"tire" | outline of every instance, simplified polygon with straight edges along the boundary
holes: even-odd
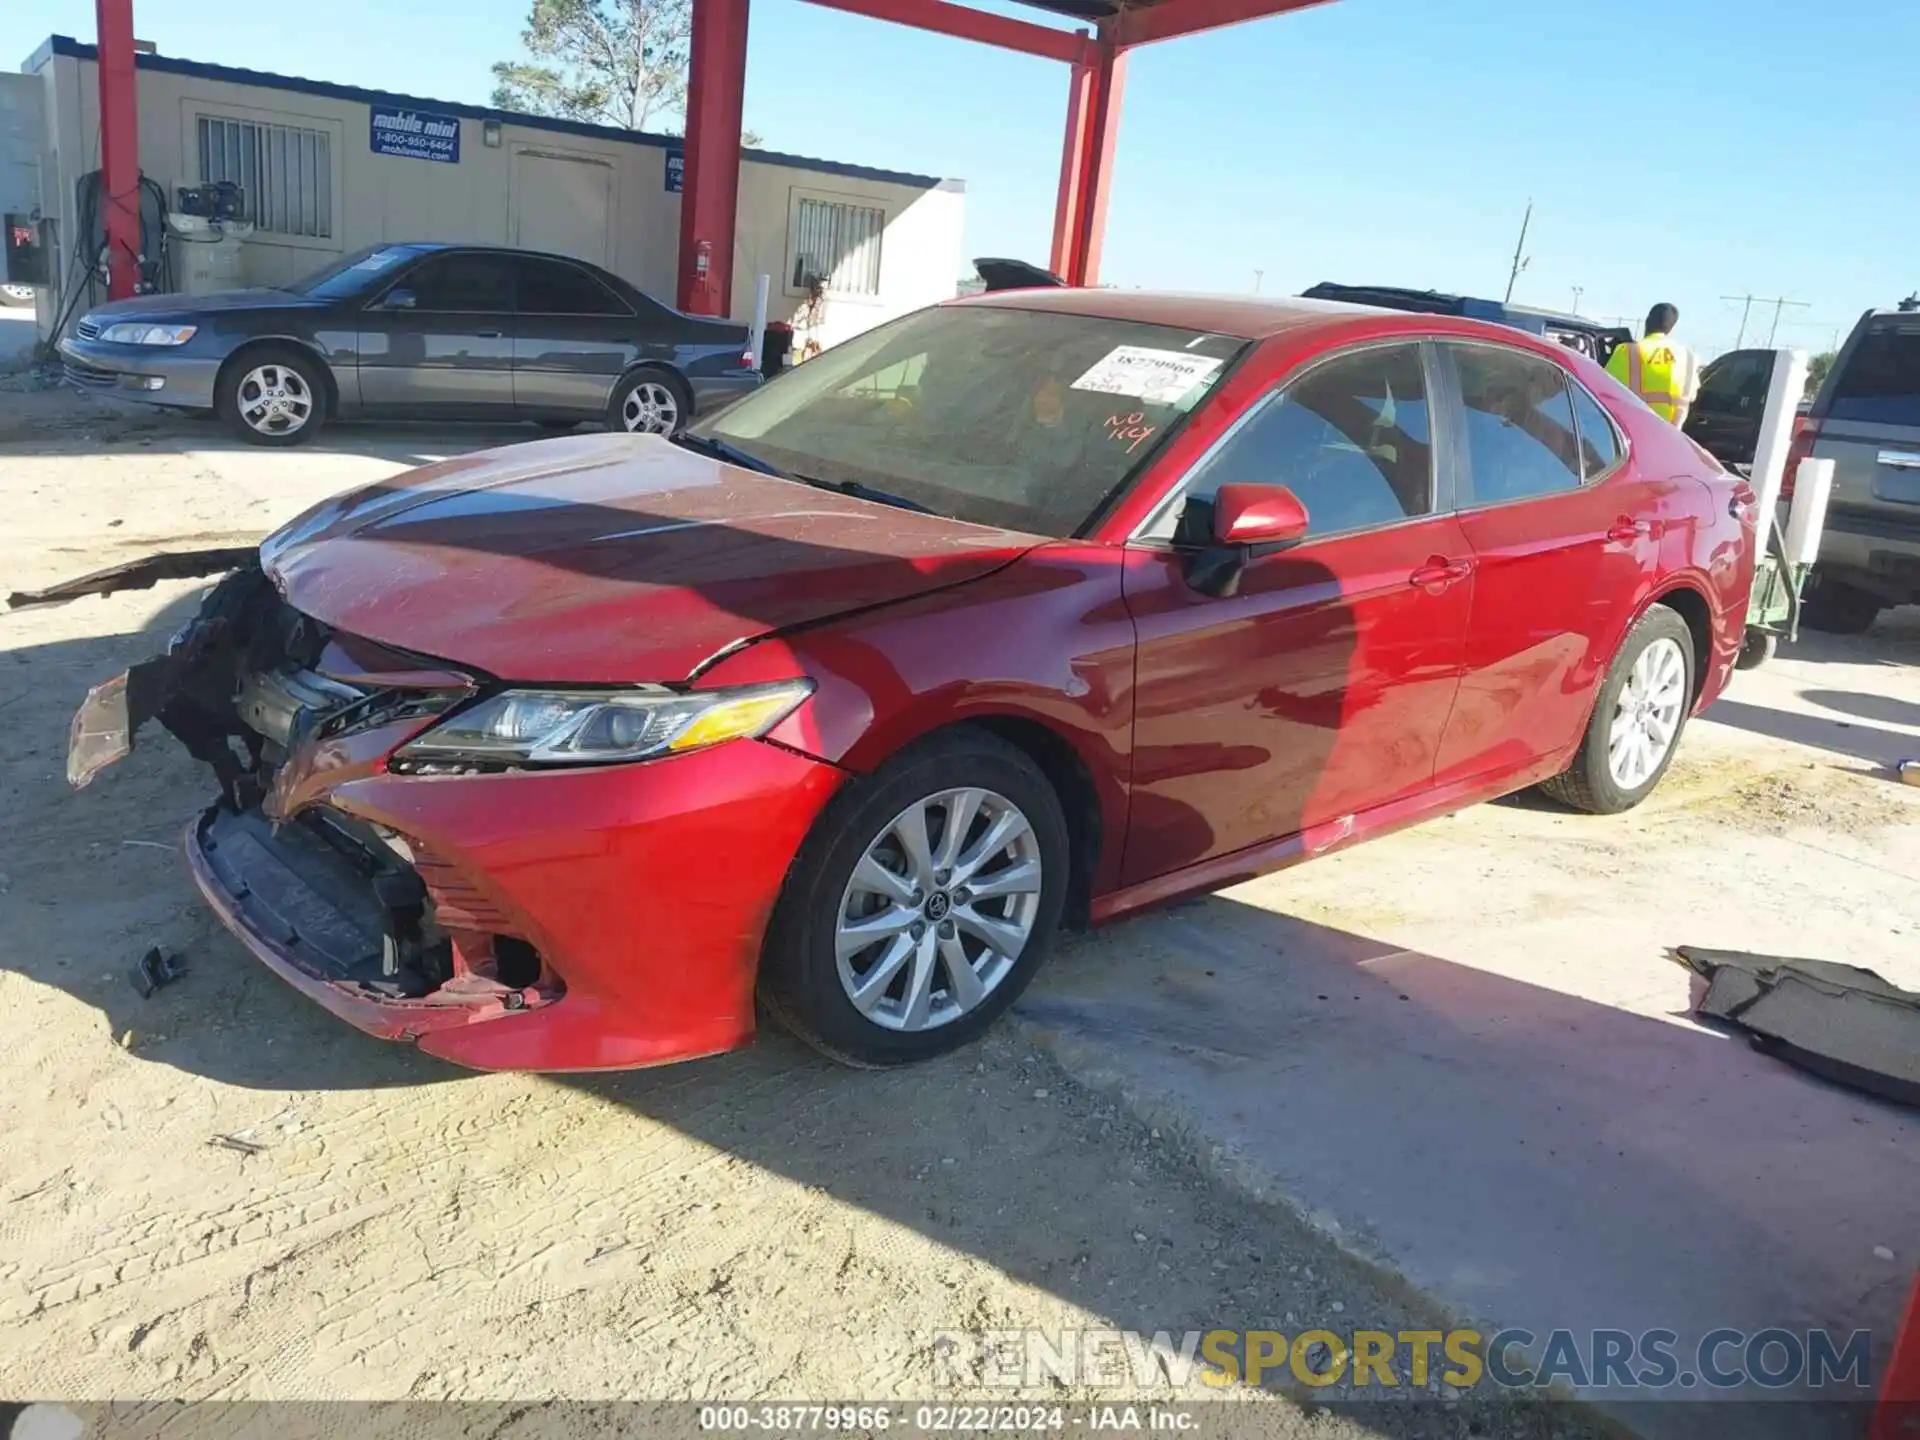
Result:
[[[1655,604],[1630,629],[1599,691],[1587,730],[1570,768],[1539,787],[1548,795],[1574,808],[1596,814],[1616,814],[1635,807],[1651,793],[1669,766],[1684,730],[1694,693],[1694,650],[1692,636],[1684,620],[1673,609]],[[1615,726],[1620,727],[1621,753],[1614,755]],[[1636,704],[1643,707],[1632,719],[1628,716]],[[1677,653],[1678,673],[1672,668]]]
[[[297,445],[310,441],[325,424],[328,392],[320,360],[291,347],[275,346],[246,351],[229,364],[221,375],[216,396],[216,412],[242,439],[252,444],[281,447]]]
[[[917,744],[847,787],[824,811],[796,857],[770,924],[759,977],[761,1003],[787,1028],[829,1057],[857,1068],[880,1068],[931,1059],[976,1039],[1019,995],[1047,957],[1060,917],[1068,882],[1070,843],[1060,800],[1037,764],[1021,750],[985,732],[959,728]],[[955,814],[967,819],[962,843],[950,851],[987,881],[1022,882],[1006,893],[970,900],[962,866],[936,869]],[[900,839],[917,817],[927,841],[921,865],[914,864]],[[865,925],[874,935],[864,946],[856,935],[841,956],[844,926]],[[976,854],[995,826],[1005,826],[1009,837],[998,849]],[[958,962],[974,977],[966,986],[956,980]],[[854,995],[863,982],[874,986],[858,1004]],[[883,886],[862,885],[859,877],[881,877]],[[1001,943],[997,948],[985,939],[990,925]]]
[[[1853,635],[1862,634],[1871,628],[1884,606],[1878,596],[1845,582],[1821,577],[1817,573],[1802,603],[1800,621],[1811,628],[1832,634]]]
[[[1758,668],[1773,658],[1777,651],[1778,635],[1750,628],[1745,634],[1742,647],[1735,661],[1736,669],[1744,671]]]
[[[684,381],[671,372],[656,368],[642,368],[626,376],[616,388],[610,401],[606,422],[609,429],[631,433],[676,434],[692,417],[692,400]]]

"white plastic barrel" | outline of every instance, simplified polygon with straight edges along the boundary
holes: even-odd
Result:
[[[1796,471],[1785,542],[1789,563],[1797,565],[1811,565],[1817,559],[1833,482],[1835,463],[1832,459],[1807,458],[1801,462]]]

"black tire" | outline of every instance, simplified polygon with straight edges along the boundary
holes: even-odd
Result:
[[[1865,633],[1872,627],[1884,605],[1878,596],[1843,581],[1820,576],[1816,573],[1801,606],[1800,620],[1810,628],[1833,634],[1854,635]]]
[[[1778,635],[1756,629],[1750,629],[1745,632],[1742,647],[1736,659],[1736,669],[1744,671],[1758,668],[1773,658],[1777,651]]]
[[[672,371],[656,367],[644,367],[627,374],[616,387],[610,400],[606,420],[609,430],[624,432],[631,430],[626,412],[630,398],[644,387],[658,387],[670,397],[674,410],[671,422],[664,428],[653,428],[632,432],[637,433],[677,434],[692,419],[693,409],[691,395],[683,379]]]
[[[1585,735],[1569,769],[1539,786],[1544,793],[1573,808],[1596,814],[1619,814],[1641,803],[1657,785],[1677,752],[1696,691],[1693,636],[1684,620],[1673,609],[1657,604],[1644,613],[1627,634],[1599,690]],[[1622,692],[1627,686],[1636,663],[1648,648],[1663,638],[1677,643],[1684,664],[1685,692],[1676,724],[1665,751],[1647,778],[1629,788],[1616,781],[1609,762],[1609,738]]]
[[[1024,751],[984,731],[963,728],[941,733],[907,749],[875,771],[852,782],[821,814],[790,868],[763,947],[758,989],[763,1006],[790,1031],[835,1061],[859,1068],[880,1068],[927,1060],[973,1041],[1018,997],[1044,962],[1057,931],[1068,883],[1070,848],[1066,821],[1058,796],[1042,771]],[[899,816],[916,802],[961,787],[978,787],[1004,798],[1023,813],[1038,847],[1042,883],[1032,929],[1012,966],[973,1008],[929,1029],[891,1029],[859,1012],[841,981],[835,938],[843,899],[856,865]]]
[[[223,370],[216,393],[216,413],[246,442],[265,446],[284,447],[307,443],[320,431],[327,418],[329,389],[320,360],[291,346],[269,346],[249,350],[234,358]],[[287,393],[291,405],[304,402],[304,418],[297,424],[286,424],[297,412],[290,408],[277,429],[270,420],[267,428],[258,428],[247,417],[259,395],[256,378],[276,367],[293,377],[293,383],[283,379],[280,388]]]

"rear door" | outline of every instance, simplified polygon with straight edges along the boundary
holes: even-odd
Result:
[[[541,256],[518,256],[513,260],[516,276],[513,389],[516,406],[524,417],[604,415],[617,379],[637,355],[636,335],[640,322],[630,305],[584,267]]]
[[[1542,357],[1494,343],[1443,344],[1459,404],[1465,453],[1459,519],[1477,563],[1463,681],[1440,747],[1436,783],[1444,784],[1515,770],[1571,744],[1587,720],[1595,691],[1638,595],[1656,570],[1665,518],[1684,501],[1685,481],[1647,480],[1638,474],[1613,423],[1593,396],[1559,365]]]
[[[1813,456],[1835,460],[1834,480],[1821,554],[1823,568],[1835,561],[1865,573],[1871,584],[1894,598],[1920,594],[1920,313],[1871,315],[1837,361],[1835,373],[1822,399]]]
[[[362,310],[359,320],[359,380],[362,405],[371,411],[476,418],[509,418],[513,412],[512,275],[510,256],[496,252],[473,251],[434,254],[407,271]]]

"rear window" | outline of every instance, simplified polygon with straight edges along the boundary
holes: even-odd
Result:
[[[1873,324],[1861,339],[1834,380],[1827,415],[1837,419],[1920,426],[1920,321],[1902,321]]]

